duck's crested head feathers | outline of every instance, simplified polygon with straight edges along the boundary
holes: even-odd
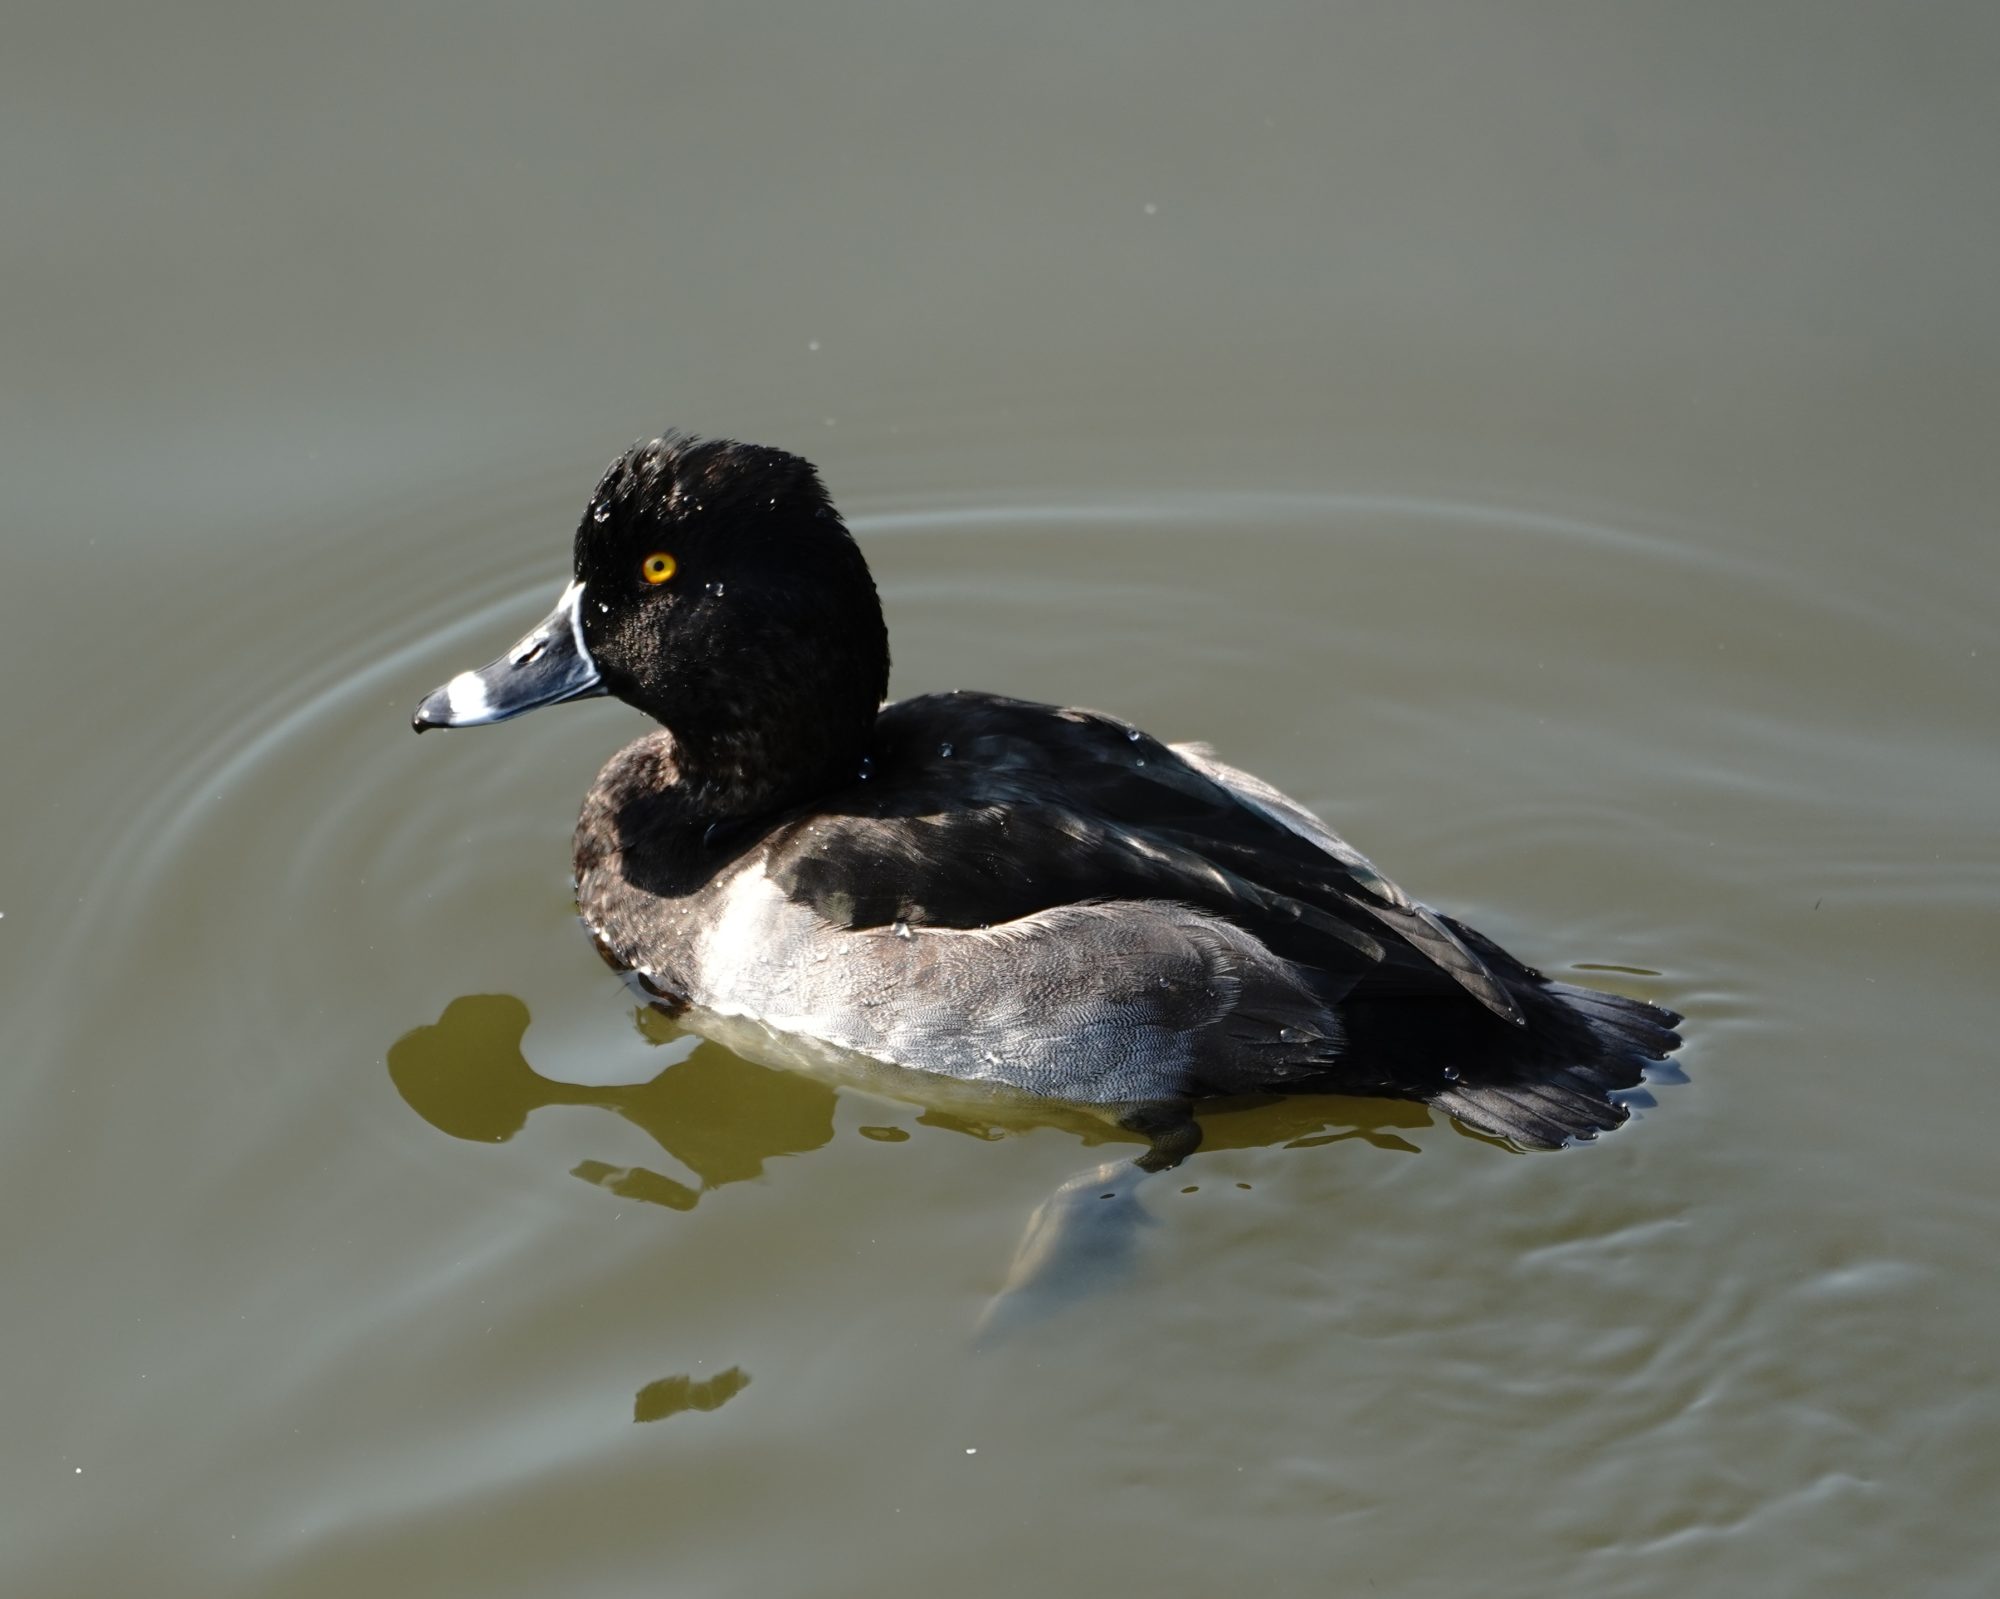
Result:
[[[747,542],[766,542],[787,520],[801,516],[840,522],[815,467],[803,457],[775,448],[671,430],[635,444],[606,467],[579,521],[574,549],[578,563],[605,541],[598,535],[612,522],[684,526],[696,521]]]
[[[853,775],[887,688],[888,644],[879,601],[867,564],[809,461],[776,448],[669,433],[632,447],[605,471],[579,520],[574,541],[574,575],[582,589],[584,639],[609,691],[653,716],[673,732],[690,779],[732,788],[755,774],[782,774],[803,793]]]

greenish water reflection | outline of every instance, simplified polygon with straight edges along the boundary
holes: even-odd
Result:
[[[739,1367],[733,1366],[711,1377],[699,1379],[686,1375],[676,1375],[660,1379],[641,1389],[635,1398],[634,1420],[641,1423],[659,1420],[688,1411],[711,1412],[718,1409],[750,1385],[750,1376]]]
[[[644,1084],[596,1087],[557,1082],[533,1070],[521,1047],[531,1016],[525,1003],[510,994],[466,995],[452,1001],[435,1024],[414,1028],[387,1051],[388,1073],[405,1102],[430,1124],[458,1139],[502,1143],[520,1131],[534,1110],[551,1105],[601,1107],[641,1129],[675,1160],[702,1180],[699,1190],[647,1168],[582,1161],[573,1173],[621,1196],[690,1211],[705,1192],[760,1176],[767,1160],[820,1148],[833,1137],[834,1089],[804,1076],[755,1065],[708,1043]],[[666,1038],[649,1012],[641,1012],[640,1029],[659,1042]]]

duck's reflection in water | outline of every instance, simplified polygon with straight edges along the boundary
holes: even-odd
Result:
[[[457,1138],[486,1143],[507,1141],[539,1106],[600,1106],[642,1130],[700,1183],[697,1187],[650,1169],[583,1160],[572,1173],[628,1199],[691,1212],[706,1193],[760,1175],[768,1160],[818,1149],[832,1140],[838,1083],[815,1073],[815,1052],[793,1044],[777,1052],[785,1066],[759,1065],[735,1050],[706,1040],[647,1083],[583,1087],[536,1073],[520,1047],[531,1018],[526,1004],[509,994],[464,995],[448,1004],[437,1022],[408,1031],[387,1052],[388,1071],[400,1096],[431,1125]],[[1148,1173],[1120,1155],[1065,1182],[1030,1218],[1003,1287],[980,1320],[981,1337],[1005,1334],[1116,1280],[1131,1266],[1141,1230],[1152,1221],[1138,1194],[1199,1188],[1200,1157],[1170,1172]],[[1203,1153],[1274,1146],[1298,1148],[1356,1139],[1380,1149],[1416,1153],[1400,1131],[1428,1126],[1432,1118],[1420,1104],[1323,1096],[1209,1102],[1202,1107]],[[1088,1144],[1144,1145],[1145,1140],[1083,1110],[1052,1102],[965,1092],[969,1085],[870,1068],[859,1087],[925,1103],[916,1123],[992,1141],[1032,1127],[1062,1126]],[[719,1405],[745,1385],[725,1374],[704,1384],[673,1376],[641,1391],[639,1420]],[[637,1026],[655,1044],[685,1037],[682,1027],[649,1008],[638,1008]],[[857,1129],[865,1138],[900,1143],[910,1135],[900,1126],[866,1125]]]
[[[820,1148],[831,1140],[836,1093],[830,1085],[794,1073],[755,1065],[708,1043],[645,1083],[599,1087],[565,1083],[537,1074],[520,1047],[530,1019],[526,1004],[511,995],[466,995],[450,1002],[437,1023],[412,1029],[388,1050],[387,1067],[400,1096],[427,1122],[452,1136],[477,1142],[504,1142],[522,1129],[532,1111],[545,1106],[597,1106],[620,1116],[649,1135],[674,1161],[700,1179],[699,1189],[647,1168],[583,1161],[572,1173],[625,1197],[682,1211],[693,1210],[704,1193],[761,1175],[767,1160]],[[671,1024],[647,1009],[639,1011],[639,1029],[654,1043],[681,1036]]]

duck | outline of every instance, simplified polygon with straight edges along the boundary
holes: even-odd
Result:
[[[1198,743],[1168,743],[1113,715],[977,691],[931,692],[889,702],[890,646],[874,577],[812,463],[775,447],[670,432],[631,447],[602,474],[575,527],[570,579],[548,616],[488,665],[461,672],[420,701],[416,731],[496,724],[545,706],[612,695],[658,724],[614,754],[586,793],[572,843],[576,908],[598,952],[664,1009],[719,1037],[744,1024],[933,1081],[1085,1108],[1142,1138],[1141,1171],[1168,1170],[1199,1148],[1201,1102],[1247,1095],[1335,1094],[1420,1100],[1474,1133],[1528,1151],[1587,1142],[1624,1124],[1648,1071],[1680,1046],[1680,1015],[1644,1000],[1549,979],[1458,919],[1414,900],[1309,809]]]

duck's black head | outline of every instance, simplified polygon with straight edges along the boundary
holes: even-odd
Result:
[[[669,435],[635,447],[607,469],[581,516],[574,539],[573,580],[549,616],[494,663],[456,677],[422,701],[413,720],[417,730],[501,721],[542,705],[610,693],[654,717],[673,733],[680,772],[730,809],[779,804],[853,779],[888,684],[888,646],[878,598],[864,560],[808,461],[773,448]]]

